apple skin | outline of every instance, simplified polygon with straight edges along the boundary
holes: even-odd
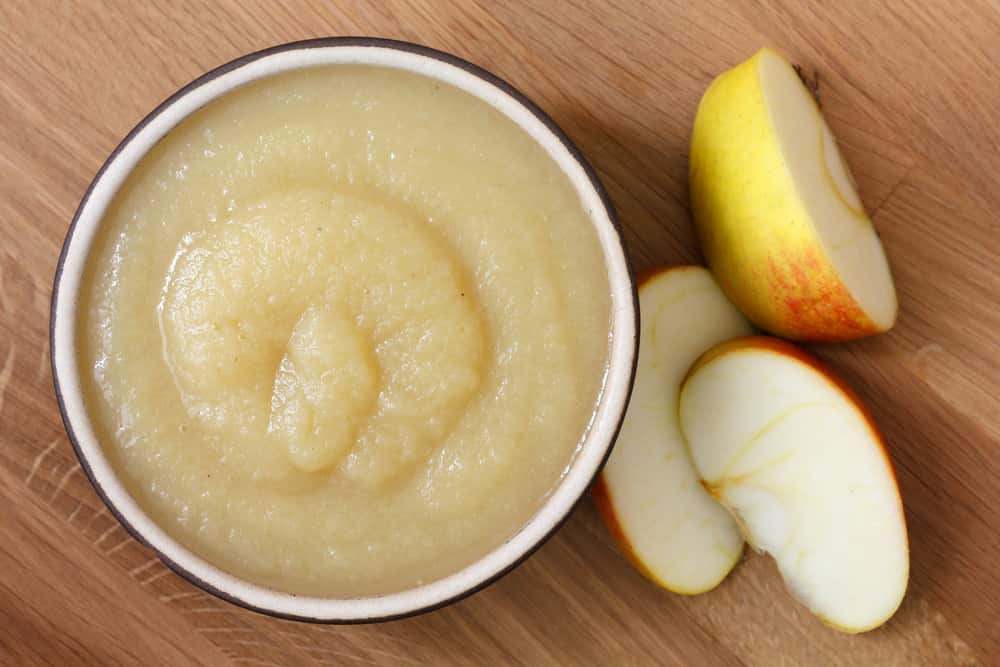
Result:
[[[682,383],[682,388],[698,370],[719,357],[742,350],[766,350],[780,356],[790,357],[810,367],[830,381],[856,409],[863,418],[873,440],[877,443],[889,475],[896,489],[903,532],[908,554],[909,537],[902,500],[899,494],[898,478],[881,434],[870,411],[864,402],[842,377],[823,362],[800,347],[787,341],[769,336],[756,335],[731,339],[707,351],[691,366]],[[894,614],[895,610],[885,619],[875,625],[855,627],[845,626],[813,611],[814,615],[827,626],[847,634],[858,634],[870,631],[878,627]],[[713,498],[720,500],[720,495],[714,487],[702,480],[702,485]],[[733,513],[748,543],[752,544],[743,521]],[[895,609],[902,603],[902,595]]]
[[[635,550],[625,534],[618,521],[610,494],[603,476],[599,475],[591,488],[590,493],[592,500],[608,531],[620,551],[640,574],[660,587],[670,589],[635,555]]]
[[[814,369],[833,383],[854,405],[865,419],[872,434],[880,445],[895,481],[895,472],[887,455],[883,439],[866,404],[838,373],[825,363],[799,346],[782,339],[764,335],[754,335],[735,338],[720,344],[707,351],[694,362],[685,376],[681,386],[699,369],[714,359],[736,350],[745,349],[767,350],[783,356],[791,357]]]
[[[825,363],[799,346],[784,340],[769,336],[756,335],[735,338],[725,342],[707,351],[692,365],[682,382],[682,386],[700,368],[719,356],[741,349],[749,349],[768,350],[780,355],[791,357],[813,368],[833,383],[856,408],[864,418],[873,437],[878,444],[893,481],[898,488],[898,480],[883,438],[867,405],[841,376]],[[710,494],[715,496],[710,487],[706,487]]]
[[[628,539],[618,520],[610,493],[603,474],[598,475],[590,490],[591,498],[609,533],[621,552],[643,577],[662,587],[669,588],[636,556],[634,547]],[[637,273],[636,278],[636,284],[638,288],[660,275],[669,271],[686,267],[669,267],[653,266]]]
[[[602,472],[597,477],[590,489],[590,496],[609,533],[621,551],[629,561],[643,576],[657,584],[662,585],[655,576],[635,554],[634,549],[619,523],[610,494]],[[637,289],[658,276],[669,271],[686,267],[655,266],[654,265],[636,273],[636,285]]]
[[[760,59],[771,50],[763,49],[752,58],[719,76],[709,87],[699,105],[692,135],[689,170],[690,202],[699,240],[707,263],[730,300],[763,330],[790,339],[812,341],[843,341],[881,333],[893,325],[879,327],[861,308],[841,279],[788,176],[786,165],[774,133],[758,80]],[[862,210],[858,214],[871,224]]]
[[[638,572],[647,579],[660,586],[665,587],[652,571],[636,556],[634,547],[628,539],[618,520],[610,493],[602,472],[597,477],[590,490],[591,498],[609,533],[621,552]],[[636,283],[637,289],[661,274],[679,267],[667,267],[653,266],[638,272],[636,276]]]
[[[743,552],[742,542],[727,567],[717,573],[716,578],[703,580],[693,585],[689,582],[683,585],[677,580],[656,572],[638,555],[636,547],[628,537],[616,510],[615,495],[609,486],[606,476],[607,466],[591,486],[590,493],[596,509],[618,549],[636,569],[643,576],[661,588],[679,595],[695,595],[704,593],[716,587],[738,562]],[[693,271],[711,275],[704,267],[689,265],[655,266],[637,273],[637,286],[640,290],[667,273],[681,278],[684,273]],[[735,307],[727,303],[728,310],[743,322],[743,327],[733,329],[729,336],[738,335],[740,331],[749,333],[755,330]],[[665,413],[672,411],[676,418],[677,405],[665,399],[662,408]],[[636,398],[641,389],[636,390],[630,410],[639,410]],[[713,342],[708,342],[702,350],[727,337],[716,337]],[[681,375],[674,378],[677,382],[676,391],[680,390]],[[655,318],[647,318],[649,326],[655,326]],[[688,356],[683,363],[684,370],[692,357]],[[725,297],[715,287],[720,300],[725,301]],[[620,434],[617,447],[622,447],[623,438]],[[693,481],[697,481],[697,476],[692,468]],[[642,387],[641,380],[637,380],[637,387]],[[666,497],[670,497],[669,492],[665,492]],[[640,355],[640,365],[643,359]],[[683,447],[682,439],[679,444]]]

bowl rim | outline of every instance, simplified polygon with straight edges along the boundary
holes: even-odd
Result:
[[[488,71],[457,56],[422,45],[387,38],[346,36],[293,41],[252,52],[212,69],[174,92],[134,126],[109,155],[86,189],[65,236],[55,272],[50,308],[49,346],[53,382],[60,415],[78,461],[104,505],[133,538],[151,549],[168,568],[204,591],[227,602],[272,617],[320,624],[351,624],[388,621],[426,613],[466,598],[498,580],[527,559],[564,524],[608,459],[622,425],[636,375],[640,323],[636,280],[613,205],[596,172],[569,138],[545,112],[512,85]],[[396,66],[441,80],[481,99],[520,126],[548,152],[582,197],[593,195],[588,217],[599,235],[613,299],[609,361],[596,417],[561,480],[549,493],[525,524],[493,549],[460,570],[426,584],[383,595],[348,598],[314,598],[277,591],[227,573],[170,537],[136,502],[106,460],[82,403],[75,337],[80,278],[97,229],[108,204],[144,155],[180,122],[209,102],[243,85],[277,73],[322,64],[347,64],[337,59],[281,66],[219,89],[200,104],[182,113],[115,174],[119,182],[106,187],[102,209],[91,214],[92,194],[116,168],[123,153],[144,130],[193,93],[246,66],[298,51],[363,49],[366,54],[381,51],[386,59],[400,58]],[[448,68],[456,70],[451,75],[487,85],[503,101],[526,111],[537,126],[535,131],[479,93],[446,78]],[[73,251],[83,217],[90,226],[88,242],[81,251]],[[69,289],[65,287],[66,263],[72,251],[80,259]],[[577,472],[586,449],[588,469]],[[522,538],[538,522],[540,534]],[[546,513],[561,493],[562,506]],[[553,143],[544,143],[536,131],[545,134]],[[575,480],[574,488],[563,493],[568,481]],[[572,165],[581,171],[577,177],[567,169]],[[373,613],[364,612],[374,606],[382,609]],[[554,151],[565,151],[564,162]],[[331,613],[316,610],[329,606]],[[376,64],[363,59],[357,64]]]

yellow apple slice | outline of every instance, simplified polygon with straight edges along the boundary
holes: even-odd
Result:
[[[761,328],[784,337],[801,340],[848,340],[886,331],[895,324],[897,300],[889,267],[874,226],[866,215],[848,169],[817,104],[791,65],[774,51],[764,48],[748,61],[719,76],[703,96],[695,120],[690,153],[690,190],[692,211],[704,255],[725,293]]]
[[[642,320],[639,357],[634,389],[623,427],[611,456],[592,492],[608,528],[631,561],[651,580],[672,591],[689,595],[714,588],[734,566],[742,552],[742,538],[731,516],[700,485],[677,425],[677,397],[684,374],[701,353],[724,340],[753,332],[750,324],[722,293],[710,273],[702,267],[684,266],[653,273],[638,287]]]
[[[695,364],[682,387],[679,404],[680,424],[698,473],[709,492],[734,513],[750,545],[773,556],[792,594],[829,625],[846,632],[863,632],[884,623],[897,610],[906,590],[909,566],[906,525],[893,469],[871,417],[851,390],[820,362],[789,343],[763,336],[730,341],[708,352]]]

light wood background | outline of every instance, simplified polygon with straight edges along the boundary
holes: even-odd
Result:
[[[660,1],[508,3],[428,0],[315,4],[245,0],[182,2],[3,0],[0,4],[0,509],[0,664],[341,665],[503,664],[684,665],[1000,665],[1000,232],[1000,5],[984,0],[891,2],[710,2]],[[618,209],[636,268],[698,260],[687,212],[686,150],[695,104],[712,77],[768,43],[784,51],[818,82],[822,103],[886,244],[903,308],[895,331],[872,340],[817,349],[866,397],[887,437],[904,498],[911,536],[912,575],[909,593],[897,616],[881,630],[857,638],[835,634],[790,601],[770,560],[750,554],[715,592],[690,599],[648,585],[614,550],[588,499],[541,552],[501,581],[466,601],[426,616],[374,626],[324,627],[274,620],[217,601],[172,574],[113,522],[82,474],[60,425],[51,386],[47,345],[49,289],[63,235],[88,182],[120,138],[164,97],[202,72],[249,51],[286,41],[337,34],[372,34],[412,40],[456,53],[494,71],[527,92],[561,124],[599,171]]]

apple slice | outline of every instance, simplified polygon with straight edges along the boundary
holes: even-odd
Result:
[[[662,270],[651,275],[638,287],[642,322],[636,379],[629,409],[613,452],[593,490],[595,502],[618,545],[643,574],[665,588],[678,593],[695,594],[714,588],[732,568],[742,553],[742,538],[732,518],[700,485],[679,431],[676,408],[679,389],[685,373],[703,351],[731,337],[752,334],[752,326],[725,297],[708,271],[702,267],[688,266]]]
[[[862,632],[878,626],[891,617],[901,602],[907,586],[909,563],[906,526],[895,477],[881,438],[868,412],[849,388],[819,361],[789,343],[763,336],[732,340],[706,353],[691,370],[682,387],[679,404],[680,425],[704,487],[736,516],[750,545],[773,556],[791,592],[827,624],[846,632]]]
[[[706,260],[728,297],[764,330],[792,339],[830,341],[851,339],[886,331],[895,324],[897,300],[889,267],[874,226],[866,215],[848,169],[816,103],[791,65],[774,51],[764,48],[749,60],[718,77],[704,94],[695,119],[690,154],[690,188],[692,212]]]

